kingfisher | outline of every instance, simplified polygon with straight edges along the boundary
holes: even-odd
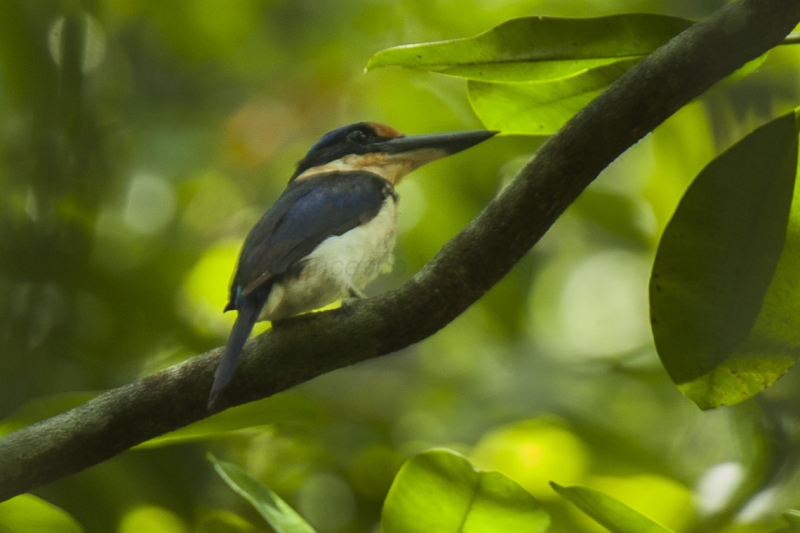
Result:
[[[255,323],[264,320],[275,322],[347,298],[366,298],[363,289],[384,269],[392,254],[397,232],[398,198],[395,187],[406,174],[428,163],[471,147],[495,135],[495,131],[477,130],[407,136],[389,126],[372,122],[359,122],[330,131],[313,145],[299,162],[285,190],[250,231],[244,242],[230,287],[229,298],[225,311],[236,310],[238,314],[216,371],[208,402],[211,408],[217,396],[233,377],[239,355]]]

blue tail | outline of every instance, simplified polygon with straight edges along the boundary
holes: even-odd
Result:
[[[216,370],[213,384],[209,395],[208,408],[212,407],[219,393],[229,383],[233,376],[236,368],[239,355],[259,315],[264,304],[263,300],[255,302],[249,301],[242,301],[246,298],[240,298],[241,305],[238,311],[238,315],[229,337],[219,364]]]

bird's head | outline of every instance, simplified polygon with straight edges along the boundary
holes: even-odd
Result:
[[[423,165],[446,156],[462,151],[491,137],[498,132],[483,130],[463,131],[443,133],[406,136],[390,126],[369,122],[359,122],[333,130],[322,137],[317,143],[312,146],[303,159],[299,162],[296,170],[290,181],[302,179],[321,173],[330,172],[366,171],[379,175],[395,186],[407,174]]]

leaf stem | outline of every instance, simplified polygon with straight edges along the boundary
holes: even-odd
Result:
[[[800,44],[800,32],[794,32],[787,35],[787,37],[779,44],[784,45]]]

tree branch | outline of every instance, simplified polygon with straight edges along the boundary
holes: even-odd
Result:
[[[293,319],[249,342],[234,380],[218,401],[218,410],[272,395],[327,372],[399,350],[429,336],[448,324],[498,282],[527,252],[602,169],[668,117],[734,70],[780,43],[800,19],[800,0],[746,0],[722,7],[706,21],[694,25],[635,66],[551,137],[517,176],[469,225],[451,240],[413,279],[396,291],[340,309]],[[97,464],[137,444],[209,416],[205,402],[221,349],[215,349],[169,369],[106,393],[80,407],[11,434],[0,441],[0,501]]]

